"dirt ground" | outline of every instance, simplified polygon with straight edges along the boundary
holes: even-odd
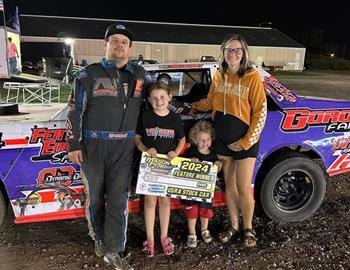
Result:
[[[216,241],[208,246],[201,241],[197,249],[186,249],[187,226],[183,214],[179,212],[172,212],[171,219],[170,234],[173,238],[176,245],[176,254],[168,258],[162,256],[159,250],[154,258],[148,259],[141,254],[141,246],[145,236],[144,224],[142,214],[133,214],[129,216],[128,247],[131,252],[130,262],[136,270],[167,269],[173,270],[178,269],[350,269],[350,174],[327,178],[327,190],[326,197],[320,209],[310,218],[304,222],[284,224],[274,222],[268,219],[260,210],[256,209],[254,223],[258,239],[258,246],[251,250],[242,249],[242,239],[238,238],[236,242],[224,245]],[[94,255],[93,243],[87,234],[87,227],[84,219],[16,225],[10,224],[7,229],[0,231],[0,270],[39,269],[62,269],[66,270],[87,269],[112,269]],[[339,74],[312,71],[297,75],[276,75],[281,81],[301,95],[322,96],[341,99],[350,99],[350,73],[343,73]],[[215,217],[210,224],[210,230],[216,239],[225,224],[227,213],[226,208],[217,208],[215,212]]]

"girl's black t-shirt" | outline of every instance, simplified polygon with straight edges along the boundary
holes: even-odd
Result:
[[[186,152],[184,156],[185,157],[190,158],[195,157],[193,158],[197,158],[201,161],[209,161],[214,163],[214,162],[218,160],[216,155],[214,151],[211,151],[207,154],[203,154],[199,152],[196,146],[193,145],[192,144]]]
[[[184,137],[184,132],[183,125],[179,116],[173,112],[169,110],[169,114],[165,116],[160,116],[152,111],[146,111],[139,117],[136,129],[136,133],[142,137],[142,141],[145,146],[149,148],[154,147],[158,153],[162,154],[166,154],[170,151],[175,150],[177,146],[178,140]]]
[[[213,162],[213,163],[217,161],[217,156],[214,151],[210,151],[210,153],[206,154],[204,154],[200,153],[195,145],[191,145],[190,147],[185,153],[184,157],[191,158],[197,158],[201,161],[206,161]],[[201,208],[205,208],[210,209],[212,208],[212,204],[207,202],[200,202],[189,200],[181,200],[182,203],[187,206],[195,204],[199,204]]]

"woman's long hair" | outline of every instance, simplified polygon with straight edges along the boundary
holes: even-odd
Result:
[[[240,64],[240,66],[237,72],[237,75],[241,78],[247,71],[252,69],[252,65],[249,56],[248,46],[247,43],[242,35],[238,34],[231,34],[224,39],[220,47],[220,58],[221,74],[223,78],[228,69],[228,65],[226,61],[225,60],[225,52],[224,52],[226,47],[231,41],[236,40],[240,42],[242,46],[243,50],[243,55]]]

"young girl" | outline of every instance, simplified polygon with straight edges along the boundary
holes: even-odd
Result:
[[[151,86],[148,92],[148,98],[154,111],[145,111],[139,118],[136,130],[135,141],[136,147],[141,151],[145,151],[153,158],[158,153],[167,155],[170,160],[177,157],[185,143],[184,131],[180,117],[168,109],[168,104],[172,97],[169,87],[165,83],[157,82]],[[171,238],[167,236],[170,216],[170,198],[145,195],[144,210],[147,239],[143,244],[143,250],[147,257],[154,257],[154,228],[156,204],[159,201],[159,215],[161,232],[160,237],[164,255],[171,255],[174,251],[174,245]]]
[[[200,161],[210,161],[218,165],[220,171],[221,169],[221,162],[217,160],[217,157],[214,151],[211,150],[212,141],[214,140],[214,130],[212,126],[209,122],[204,120],[200,120],[192,127],[189,134],[189,138],[192,144],[184,156],[191,158],[193,162]],[[197,247],[197,239],[196,232],[195,228],[198,215],[200,216],[201,226],[201,232],[202,238],[205,243],[209,243],[213,241],[213,239],[208,229],[209,218],[213,218],[212,203],[190,201],[188,200],[183,200],[183,204],[185,205],[185,213],[187,217],[189,234],[187,240],[187,246],[193,248]]]

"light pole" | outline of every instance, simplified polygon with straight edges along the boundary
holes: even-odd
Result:
[[[330,64],[332,68],[333,66],[334,59],[335,57],[335,53],[330,53]]]

